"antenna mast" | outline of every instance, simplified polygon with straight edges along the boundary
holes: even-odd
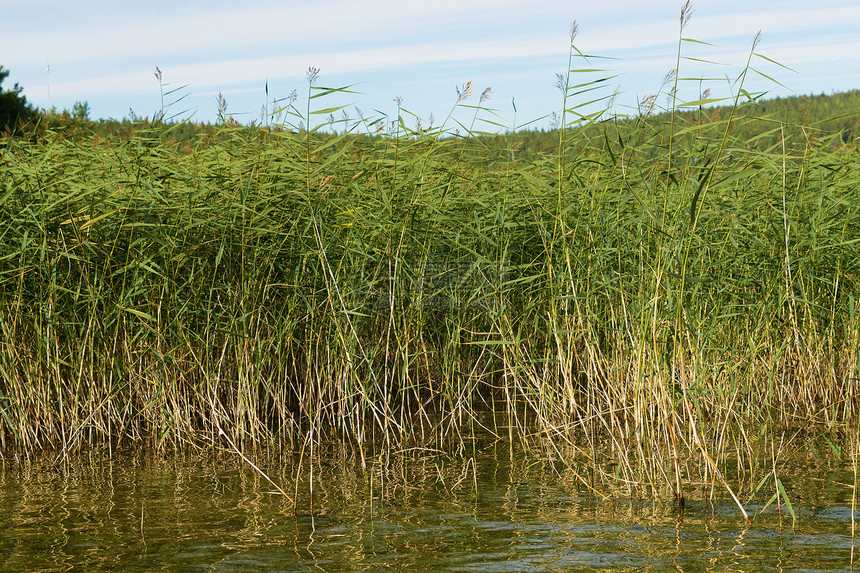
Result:
[[[46,62],[47,90],[48,108],[49,110],[51,107],[51,76],[50,78],[51,68],[50,62],[48,59]]]

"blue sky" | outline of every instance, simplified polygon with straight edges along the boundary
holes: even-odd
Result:
[[[243,124],[259,118],[274,98],[286,98],[296,89],[300,108],[306,106],[306,71],[310,65],[321,69],[317,85],[334,87],[355,84],[356,94],[343,94],[312,102],[321,107],[344,105],[353,119],[360,108],[366,117],[396,114],[396,97],[406,109],[428,122],[432,115],[438,125],[457,101],[456,87],[472,81],[473,105],[486,87],[493,88],[487,105],[496,110],[495,123],[519,126],[541,117],[533,126],[547,126],[546,116],[563,107],[555,76],[567,69],[570,24],[575,20],[581,29],[574,42],[581,51],[613,59],[592,59],[590,66],[606,68],[618,76],[608,82],[606,95],[618,89],[614,110],[630,114],[642,99],[659,91],[666,75],[676,65],[681,1],[656,0],[555,1],[491,0],[384,1],[380,0],[227,1],[99,0],[0,0],[0,63],[12,72],[4,87],[19,82],[30,102],[39,107],[70,108],[77,101],[88,101],[92,117],[152,116],[161,107],[156,65],[168,90],[187,85],[167,98],[167,103],[185,95],[167,114],[190,110],[182,116],[208,122],[217,119],[217,93],[224,93],[230,113]],[[771,95],[816,94],[860,88],[860,4],[856,0],[782,1],[698,0],[683,36],[712,44],[684,43],[679,77],[706,79],[681,83],[680,97],[693,101],[704,87],[715,96],[731,96],[732,84],[746,63],[756,32],[763,32],[756,52],[792,68],[792,72],[759,57],[752,58],[755,69],[782,83],[784,88],[755,73],[746,80],[747,91],[769,91]],[[455,116],[467,123],[472,112],[461,109]],[[478,129],[498,130],[494,125],[478,125]],[[665,95],[659,96],[658,107],[667,104]]]

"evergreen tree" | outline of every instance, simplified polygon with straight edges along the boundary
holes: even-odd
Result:
[[[23,125],[36,120],[38,116],[38,112],[28,103],[25,96],[21,95],[22,88],[16,83],[12,89],[2,89],[2,82],[9,76],[10,72],[0,65],[0,133],[4,133],[9,132],[13,134],[19,133]]]

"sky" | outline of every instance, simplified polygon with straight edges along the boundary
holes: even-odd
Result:
[[[635,113],[645,98],[656,93],[658,108],[669,104],[664,78],[676,67],[680,37],[696,41],[681,41],[678,98],[690,103],[709,88],[711,98],[730,97],[740,89],[739,79],[752,52],[751,67],[741,86],[749,93],[766,92],[766,97],[829,93],[860,88],[860,3],[855,0],[779,1],[698,0],[692,3],[692,17],[680,33],[681,0],[532,0],[302,0],[298,1],[148,0],[0,0],[0,64],[10,71],[4,90],[19,82],[30,103],[40,108],[70,109],[77,102],[88,102],[91,118],[151,117],[162,110],[162,92],[166,116],[210,123],[218,119],[218,93],[227,101],[227,112],[241,123],[298,120],[266,115],[289,102],[295,90],[295,106],[302,111],[341,107],[335,118],[396,118],[399,101],[406,124],[460,125],[487,131],[549,126],[565,105],[556,78],[569,69],[570,33],[574,20],[578,27],[573,46],[591,58],[572,60],[571,68],[606,70],[571,74],[572,85],[609,78],[587,87],[603,87],[569,98],[568,107],[589,112],[612,101],[613,113]],[[319,68],[315,87],[353,87],[309,102],[307,68]],[[474,107],[455,107],[467,81],[473,95],[460,104],[486,107],[476,115]],[[322,122],[326,114],[313,114],[311,122]],[[576,107],[599,97],[600,103]],[[479,94],[491,89],[482,102]]]

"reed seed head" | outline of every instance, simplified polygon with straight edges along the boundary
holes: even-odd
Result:
[[[578,23],[574,20],[571,25],[570,28],[569,34],[571,45],[574,41],[580,30]]]
[[[674,82],[677,72],[677,70],[673,68],[667,72],[663,79],[661,88],[671,84]]]
[[[608,101],[607,108],[608,109],[612,108],[617,100],[617,99],[621,92],[621,87],[619,84],[615,89],[612,95]]]
[[[468,98],[472,96],[471,90],[471,86],[472,82],[468,80],[461,90],[458,86],[456,89],[458,96],[458,103],[463,101]]]
[[[639,110],[640,116],[647,118],[651,116],[653,112],[657,99],[657,94],[651,94],[642,100],[639,106]]]
[[[681,30],[683,31],[691,19],[693,10],[692,11],[691,1],[687,0],[681,10],[680,19]]]
[[[565,75],[560,73],[556,73],[556,81],[555,85],[558,90],[563,94],[565,94],[567,87],[567,79]]]

